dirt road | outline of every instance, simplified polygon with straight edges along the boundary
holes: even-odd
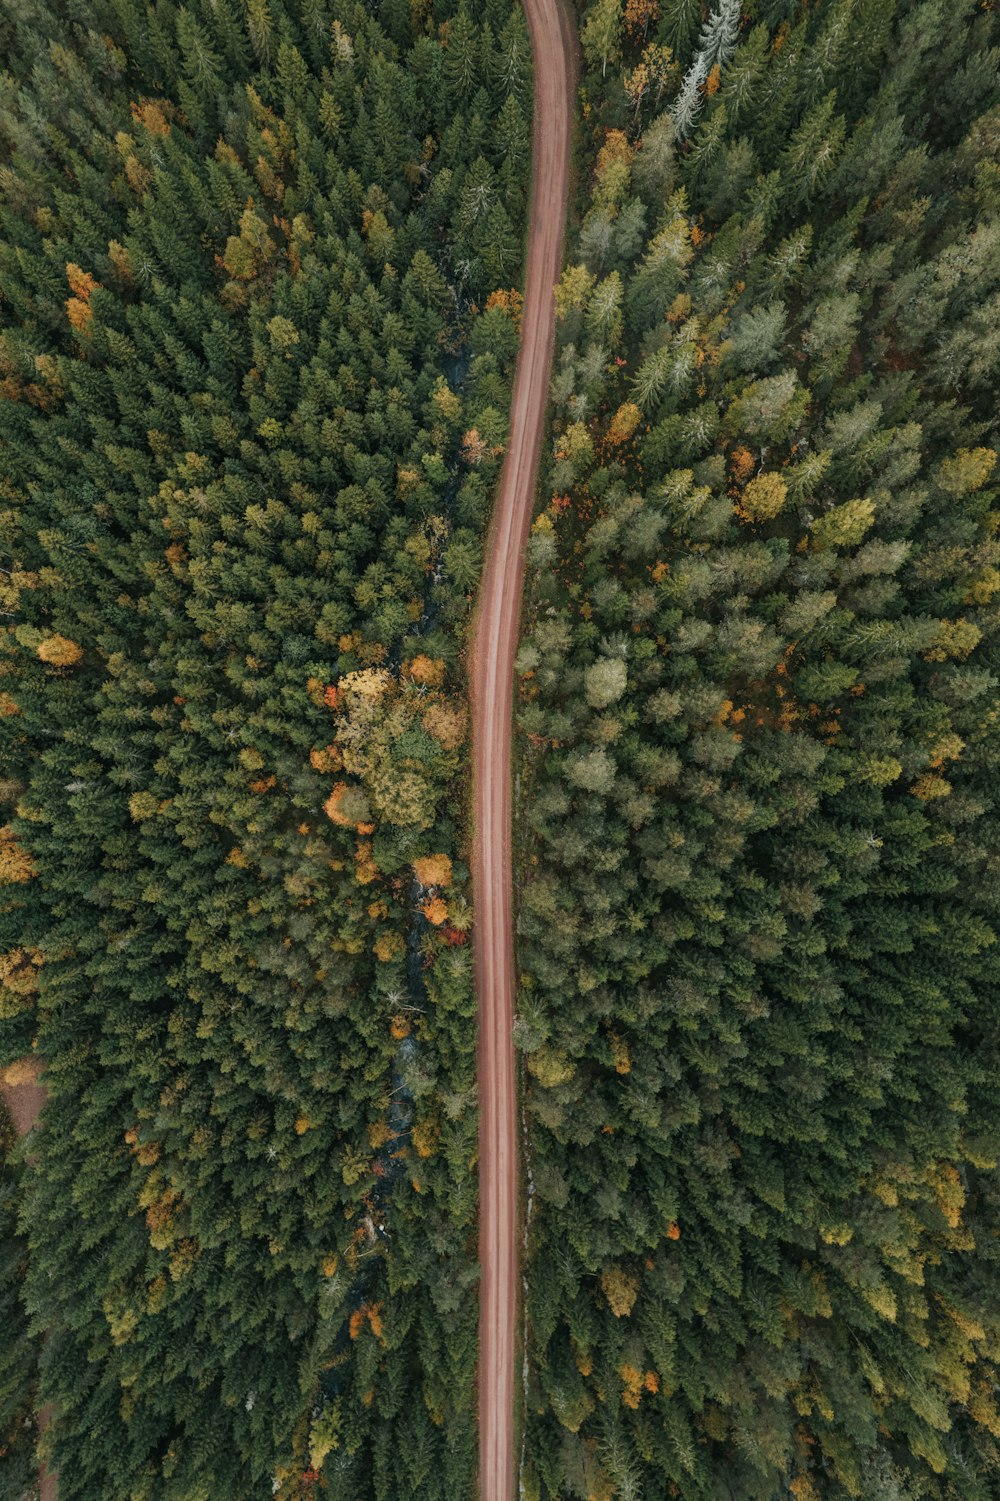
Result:
[[[551,367],[554,326],[553,290],[560,271],[568,188],[576,40],[572,22],[561,0],[522,0],[531,35],[535,69],[533,163],[521,345],[513,391],[510,438],[489,536],[476,624],[472,672],[475,843],[473,865],[475,908],[474,951],[478,1008],[479,1152],[480,1198],[479,1250],[481,1266],[479,1374],[480,1501],[513,1501],[516,1491],[514,1456],[514,1398],[518,1272],[518,1162],[515,1058],[512,1037],[514,998],[511,838],[511,736],[513,668],[524,574],[524,549],[530,524]]]
[[[38,1058],[23,1059],[24,1082],[9,1085],[0,1073],[0,1093],[7,1108],[17,1135],[22,1137],[33,1128],[48,1094],[40,1079],[43,1065]],[[56,1501],[57,1494],[55,1477],[42,1466],[39,1472],[39,1501]],[[48,1420],[49,1411],[46,1407],[38,1415],[43,1428]]]

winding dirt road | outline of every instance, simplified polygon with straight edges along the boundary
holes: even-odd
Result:
[[[568,190],[576,44],[575,31],[564,0],[523,0],[535,62],[532,180],[521,340],[512,398],[510,437],[489,535],[475,633],[471,672],[475,834],[473,873],[475,900],[474,957],[478,1007],[479,1153],[480,1200],[479,1501],[515,1501],[514,1410],[518,1268],[518,1208],[517,1081],[513,1041],[514,975],[511,836],[511,762],[513,675],[524,574],[524,551],[532,514],[541,438],[545,419],[554,335],[554,288],[560,273]]]

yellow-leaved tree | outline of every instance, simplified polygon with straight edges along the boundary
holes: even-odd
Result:
[[[444,690],[445,663],[419,655],[404,663],[398,675],[379,665],[346,674],[337,685],[334,697],[335,737],[345,772],[357,780],[339,782],[325,806],[328,815],[335,823],[363,825],[385,822],[401,827],[429,828],[446,785],[458,770],[460,749],[467,735],[467,714],[460,698]]]

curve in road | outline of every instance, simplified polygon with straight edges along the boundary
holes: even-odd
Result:
[[[513,1042],[514,966],[511,837],[511,731],[514,666],[525,564],[524,550],[531,521],[541,439],[545,420],[554,336],[554,288],[560,272],[569,180],[576,37],[565,0],[523,0],[533,51],[535,74],[532,174],[521,342],[513,389],[509,442],[490,529],[474,636],[471,678],[475,837],[473,855],[475,906],[474,953],[478,1014],[479,1146],[480,1201],[479,1490],[481,1501],[514,1501],[514,1410],[518,1260],[518,1158],[516,1116],[516,1068]]]

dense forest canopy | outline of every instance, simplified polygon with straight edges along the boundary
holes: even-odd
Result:
[[[530,543],[530,618],[518,661],[521,739],[530,784],[522,800],[522,975],[517,1036],[524,1053],[533,1201],[527,1269],[530,1367],[524,1495],[532,1499],[977,1501],[996,1496],[1000,1465],[997,1145],[998,681],[1000,557],[995,386],[1000,354],[1000,38],[994,7],[965,0],[714,0],[594,0],[585,11],[579,221],[561,285],[548,486]]]
[[[523,15],[513,1],[188,0],[28,3],[0,9],[0,285],[3,607],[0,1063],[43,1056],[50,1101],[31,1145],[21,1214],[30,1252],[26,1290],[61,1501],[329,1496],[346,1500],[467,1496],[475,1473],[475,1046],[465,834],[457,810],[467,728],[459,655],[480,564],[482,524],[505,439],[530,148],[531,56]],[[5,1440],[36,1388],[23,1341],[0,1386]],[[0,1232],[4,1307],[23,1264],[4,1170]]]
[[[532,97],[529,34],[515,0],[10,0],[0,6],[0,926],[0,1068],[9,1087],[44,1070],[49,1102],[26,1148],[0,1117],[0,1496],[30,1495],[39,1452],[58,1470],[60,1501],[456,1501],[476,1488],[477,1117],[464,650],[518,351]],[[590,0],[577,6],[581,60],[575,192],[517,681],[518,1042],[524,1065],[526,1358],[521,1494],[529,1501],[992,1501],[1000,1494],[998,927],[1000,920],[1000,476],[995,388],[1000,360],[1000,20],[982,0]]]

